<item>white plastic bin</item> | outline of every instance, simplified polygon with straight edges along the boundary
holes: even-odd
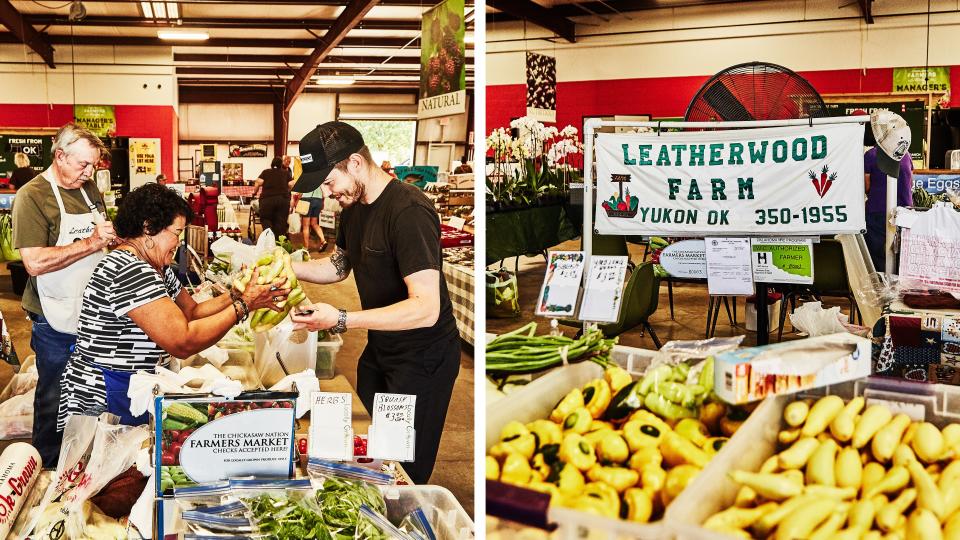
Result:
[[[497,442],[500,432],[508,422],[515,420],[525,423],[548,417],[555,405],[571,390],[603,376],[603,369],[594,362],[586,361],[555,369],[534,380],[523,388],[507,396],[487,409],[486,436],[486,445],[488,449]],[[640,524],[605,518],[565,508],[551,507],[547,519],[558,526],[551,538],[574,539],[634,539],[655,540],[667,537],[661,523]],[[636,377],[642,375],[656,352],[616,345],[610,357]],[[498,532],[501,538],[519,538],[509,522],[502,522],[487,533]]]
[[[387,517],[396,524],[417,507],[421,507],[425,513],[428,520],[435,529],[438,540],[472,540],[475,535],[473,522],[454,495],[444,487],[431,485],[417,485],[405,486],[398,485],[382,487],[387,507]]]
[[[701,528],[700,524],[713,514],[732,505],[739,487],[727,474],[734,469],[757,471],[765,460],[777,452],[777,436],[780,431],[784,407],[796,399],[836,394],[846,400],[863,394],[868,405],[882,399],[896,413],[904,412],[916,420],[924,420],[941,427],[948,423],[960,421],[960,387],[912,382],[871,377],[830,386],[794,395],[770,397],[761,404],[709,464],[667,509],[664,521],[671,538],[687,540],[724,540],[732,537]]]

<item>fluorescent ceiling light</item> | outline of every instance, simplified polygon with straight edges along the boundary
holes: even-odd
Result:
[[[158,31],[158,36],[160,39],[167,40],[194,41],[204,41],[209,39],[208,33],[204,32],[184,32],[162,31]]]
[[[166,9],[166,5],[162,2],[155,2],[153,5],[156,18],[167,18]]]
[[[356,82],[356,78],[352,76],[314,76],[314,82],[319,85],[337,86],[340,85],[351,85]]]
[[[178,4],[175,2],[167,2],[167,11],[169,18],[174,19],[178,19],[179,15]]]
[[[153,18],[153,11],[150,2],[142,1],[140,4],[145,18]]]

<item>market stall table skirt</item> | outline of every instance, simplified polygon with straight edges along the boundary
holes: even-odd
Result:
[[[458,329],[462,339],[472,345],[474,341],[474,279],[472,269],[444,261],[443,266],[443,273],[446,279],[449,294]]]

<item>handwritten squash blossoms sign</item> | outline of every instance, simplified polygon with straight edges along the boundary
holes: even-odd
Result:
[[[863,124],[837,124],[830,125],[719,131],[631,134],[597,134],[597,185],[596,228],[603,234],[698,236],[738,235],[809,235],[863,231],[864,227]]]

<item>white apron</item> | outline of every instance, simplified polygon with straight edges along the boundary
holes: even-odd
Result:
[[[52,328],[63,333],[76,334],[83,294],[96,266],[105,255],[99,250],[62,269],[37,276],[37,288],[44,316]],[[81,186],[80,191],[91,212],[83,214],[68,214],[65,209],[58,185],[53,181],[45,177],[50,183],[60,211],[60,228],[56,246],[63,246],[90,236],[94,229],[95,218],[93,212],[97,209]]]

